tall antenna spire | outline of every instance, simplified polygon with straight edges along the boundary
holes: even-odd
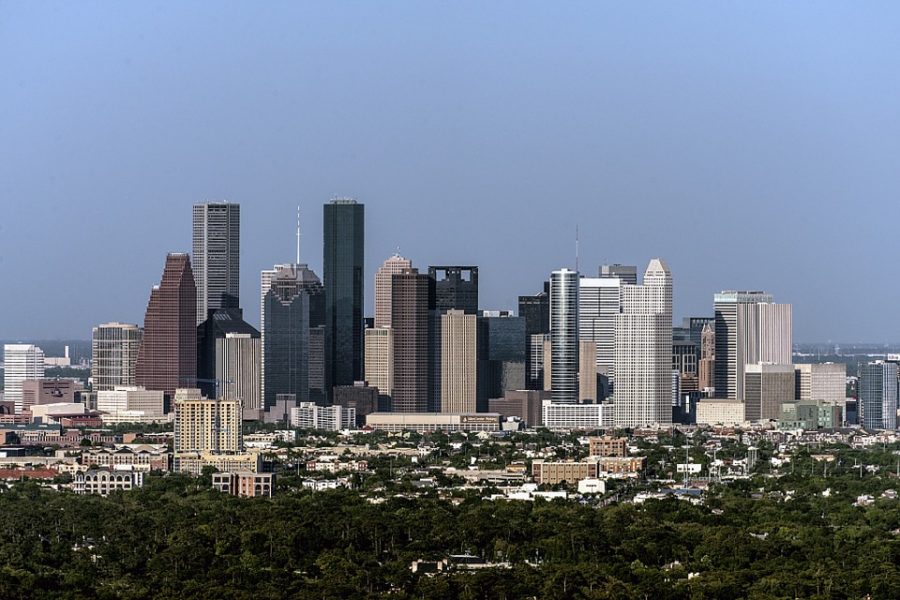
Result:
[[[575,239],[575,271],[580,273],[579,264],[579,229],[578,224],[576,224]]]
[[[296,240],[296,264],[300,265],[300,240],[301,236],[300,229],[300,207],[298,204],[297,209],[297,217]]]

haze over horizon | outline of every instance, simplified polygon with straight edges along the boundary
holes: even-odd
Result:
[[[160,280],[166,252],[191,250],[191,204],[222,199],[242,204],[241,295],[246,319],[259,324],[259,270],[294,259],[296,205],[303,211],[302,259],[322,275],[322,205],[334,196],[352,196],[366,205],[366,315],[372,314],[374,270],[398,248],[421,269],[431,264],[478,264],[482,309],[515,309],[517,295],[536,293],[552,269],[574,265],[575,227],[579,226],[581,271],[592,276],[602,262],[634,263],[642,272],[651,256],[663,257],[673,271],[675,317],[712,314],[713,293],[725,289],[764,289],[793,307],[795,341],[900,341],[900,323],[890,317],[900,286],[893,267],[900,177],[900,5],[886,3],[847,5],[833,3],[652,5],[491,3],[311,3],[219,4],[130,4],[0,2],[0,326],[0,339],[89,339],[91,326],[111,320],[142,323],[150,290]]]

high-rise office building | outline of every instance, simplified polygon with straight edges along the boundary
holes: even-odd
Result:
[[[621,280],[623,284],[632,285],[637,285],[637,267],[629,265],[613,264],[609,265],[602,265],[599,270],[599,278],[616,278]]]
[[[297,266],[294,264],[286,263],[284,264],[276,264],[270,269],[263,269],[260,273],[260,324],[259,328],[262,352],[261,361],[261,397],[264,397],[265,367],[265,318],[266,314],[265,307],[265,298],[271,287],[272,280],[279,272]],[[298,224],[298,260],[299,258],[299,222]]]
[[[363,318],[364,270],[364,205],[351,199],[336,199],[324,205],[324,228],[323,279],[325,290],[325,379],[326,395],[330,397],[332,387],[338,385],[353,385],[355,381],[363,380],[364,354],[364,322]]]
[[[429,266],[429,275],[434,280],[435,292],[435,310],[441,313],[451,310],[461,310],[467,314],[478,314],[478,266]]]
[[[714,393],[715,346],[715,336],[714,323],[705,323],[702,328],[701,332],[700,349],[700,358],[698,362],[698,386],[700,391],[708,395]]]
[[[434,293],[434,281],[428,274],[420,274],[417,269],[411,268],[392,276],[393,373],[392,408],[394,412],[420,413],[429,411],[434,406],[431,396],[433,392],[430,375],[433,370],[430,358],[429,333],[433,327]]]
[[[169,253],[160,284],[152,289],[145,316],[143,334],[135,367],[135,384],[150,390],[160,390],[172,396],[177,388],[194,384],[197,374],[197,349],[196,288],[189,256],[185,253]]]
[[[459,310],[449,310],[441,316],[441,412],[450,413],[476,412],[478,408],[478,317]]]
[[[898,364],[884,361],[876,361],[859,365],[859,398],[858,402],[859,422],[865,429],[882,429],[893,430],[897,428],[898,388]]]
[[[4,401],[13,402],[17,415],[23,411],[23,381],[44,378],[44,354],[40,347],[30,344],[4,344]]]
[[[374,328],[391,327],[391,315],[392,307],[391,302],[392,276],[412,267],[412,261],[397,254],[395,254],[386,260],[376,272],[374,286],[375,302]]]
[[[653,258],[648,265],[641,285],[626,285],[622,287],[622,308],[616,320],[615,365],[615,385],[616,425],[620,427],[635,427],[672,423],[672,276],[666,264],[661,259]]]
[[[760,363],[792,364],[792,313],[790,304],[774,304],[771,295],[763,292],[724,291],[715,295],[715,361],[714,384],[716,397],[743,400],[744,365]]]
[[[223,308],[239,308],[240,246],[240,205],[235,203],[223,203],[201,203],[193,205],[193,271],[196,284],[196,321],[198,325],[207,319],[207,311]]]
[[[579,392],[578,378],[579,364],[579,342],[578,319],[579,293],[579,275],[577,271],[565,268],[552,272],[550,281],[551,353],[551,370],[552,376],[551,389],[553,403],[577,403]]]
[[[549,281],[544,281],[543,292],[533,295],[519,296],[518,300],[519,316],[525,320],[525,326],[527,343],[526,354],[526,389],[543,390],[543,381],[542,336],[549,333],[550,329],[549,296]]]
[[[781,416],[782,405],[793,402],[795,395],[795,377],[793,365],[759,363],[745,365],[744,372],[744,387],[745,421],[776,420]]]
[[[377,388],[379,397],[383,398],[385,402],[389,402],[392,395],[394,375],[393,364],[393,327],[377,327],[365,330],[365,366],[366,380],[370,386]]]
[[[486,399],[503,397],[507,390],[519,390],[526,389],[526,322],[523,317],[512,314],[508,311],[482,311],[478,321],[479,351],[479,410],[487,410],[481,407]]]
[[[598,400],[596,345],[593,341],[587,340],[579,340],[579,402],[594,403]]]
[[[311,401],[323,403],[325,399],[325,363],[324,342],[325,316],[325,295],[323,286],[317,275],[304,264],[277,266],[276,273],[270,278],[269,287],[263,301],[266,315],[262,339],[265,370],[262,376],[262,394],[263,406],[267,409],[275,406],[278,395],[293,394],[296,401]]]
[[[217,396],[238,399],[246,410],[259,410],[261,406],[260,385],[261,344],[259,332],[243,320],[241,310],[232,308],[208,311],[208,319],[198,327],[198,378],[215,382],[202,382],[198,386],[208,398]]]
[[[135,367],[142,337],[142,329],[136,325],[113,322],[94,327],[92,331],[92,350],[91,373],[93,390],[111,390],[121,386],[135,386]]]
[[[598,373],[608,378],[609,382],[614,382],[615,356],[615,328],[616,318],[620,311],[620,298],[623,281],[617,277],[580,278],[579,303],[579,340],[594,342]]]

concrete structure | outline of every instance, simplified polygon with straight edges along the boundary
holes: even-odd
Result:
[[[219,454],[211,452],[186,452],[175,456],[174,462],[174,471],[186,473],[196,476],[201,476],[204,467],[212,467],[218,471],[231,472],[261,472],[262,458],[260,454],[256,453],[230,454]]]
[[[392,398],[394,377],[393,362],[393,329],[388,326],[365,329],[365,369],[366,381],[377,390],[379,395],[387,399]]]
[[[118,386],[135,386],[135,368],[142,337],[142,329],[136,325],[115,322],[111,322],[92,328],[92,349],[91,372],[92,388],[96,391],[113,389]]]
[[[478,266],[429,266],[429,275],[434,282],[435,290],[435,309],[440,314],[450,310],[460,310],[467,314],[478,314]]]
[[[324,288],[317,275],[304,264],[276,266],[273,273],[263,276],[263,283],[268,282],[268,288],[263,295],[263,308],[266,316],[260,338],[262,346],[261,377],[261,396],[265,409],[272,408],[279,394],[294,394],[298,400],[324,403],[326,396],[325,369],[325,301]]]
[[[195,284],[189,256],[183,253],[169,253],[160,284],[152,289],[145,317],[142,337],[135,368],[135,384],[147,389],[163,391],[170,396],[174,395],[176,389],[195,380],[197,375],[197,305]]]
[[[139,472],[162,471],[169,471],[171,454],[166,444],[117,444],[113,447],[98,447],[94,446],[83,449],[81,453],[81,464],[91,467],[103,467],[115,470],[129,470]]]
[[[555,431],[590,430],[612,428],[615,424],[615,406],[611,404],[581,404],[557,403],[550,401],[544,401],[542,408],[542,426]]]
[[[330,398],[332,386],[352,384],[363,379],[364,355],[364,322],[363,318],[364,274],[364,224],[365,216],[364,205],[351,199],[335,199],[324,205],[323,266],[323,280],[325,291],[325,395]]]
[[[212,474],[212,484],[213,488],[225,493],[241,497],[272,497],[275,483],[275,473],[239,472],[218,472]]]
[[[393,275],[392,282],[393,373],[392,406],[393,412],[404,412],[419,413],[428,411],[437,402],[432,402],[432,388],[430,354],[431,311],[434,305],[434,290],[433,279],[425,274],[420,274],[417,269],[405,269],[402,273]]]
[[[441,413],[465,413],[478,411],[478,342],[478,317],[473,314],[467,314],[461,310],[449,310],[441,317]]]
[[[301,402],[298,406],[291,409],[291,426],[302,429],[313,429],[331,431],[337,431],[356,428],[356,409],[335,405],[324,407],[308,402]]]
[[[175,396],[174,452],[177,471],[180,454],[209,452],[217,454],[239,453],[242,449],[242,411],[240,401],[235,399],[209,399],[202,397],[199,389],[178,389]]]
[[[412,267],[412,261],[403,257],[398,254],[394,254],[386,260],[376,272],[374,285],[375,301],[374,328],[392,327],[392,276]],[[368,368],[365,375],[369,377]]]
[[[795,381],[794,366],[790,364],[786,365],[763,363],[744,365],[744,397],[745,411],[744,418],[748,421],[763,421],[780,419],[782,404],[794,401],[795,389]]]
[[[550,366],[552,374],[550,385],[553,401],[557,403],[577,404],[579,392],[578,378],[579,362],[579,342],[578,319],[579,295],[579,272],[564,268],[557,271],[552,272],[550,282],[550,315],[551,319],[550,338]],[[548,383],[545,379],[545,389]]]
[[[461,414],[439,413],[394,413],[374,413],[366,416],[366,426],[378,430],[393,432],[398,432],[407,430],[422,432],[443,431],[447,432],[462,431],[500,431],[500,415],[496,413],[465,413]]]
[[[582,462],[570,461],[546,461],[541,459],[532,461],[532,475],[534,482],[540,485],[557,485],[561,484],[574,485],[585,479],[596,479],[600,472],[597,461],[586,461]]]
[[[615,323],[621,307],[620,299],[623,283],[621,279],[613,277],[580,278],[579,305],[579,340],[593,342],[595,347],[597,372],[614,382],[615,348]]]
[[[106,496],[116,491],[126,491],[136,488],[143,487],[143,473],[139,471],[112,470],[104,468],[93,468],[86,471],[80,471],[76,473],[73,487],[74,493],[80,495],[91,494]]]
[[[22,398],[23,410],[27,410],[36,405],[59,403],[68,403],[75,402],[75,392],[82,390],[82,382],[76,380],[55,378],[51,379],[28,379],[22,382]]]
[[[623,437],[603,436],[588,437],[589,445],[589,455],[601,457],[624,457],[628,455],[627,443],[627,439]]]
[[[528,427],[534,428],[542,425],[543,402],[549,399],[549,393],[541,390],[507,390],[502,398],[493,398],[489,399],[488,411],[499,414],[506,418],[517,417],[524,421]]]
[[[596,355],[597,349],[594,342],[581,340],[579,344],[579,401],[592,403],[602,399],[598,397],[597,381],[597,364]]]
[[[44,353],[40,348],[32,344],[4,344],[4,402],[13,402],[16,414],[20,413],[24,410],[23,389],[23,382],[32,379],[40,379],[44,377]]]
[[[715,361],[714,384],[716,395],[721,398],[740,399],[744,398],[744,365],[760,363],[792,364],[792,307],[788,304],[774,304],[771,295],[763,292],[725,291],[715,295]]]
[[[161,422],[167,420],[164,411],[164,392],[157,390],[147,390],[143,388],[132,386],[122,386],[111,390],[104,390],[97,392],[97,410],[101,412],[101,419],[106,423],[132,422],[143,423]]]
[[[198,325],[207,319],[209,310],[239,308],[240,266],[240,205],[235,203],[200,203],[193,206],[193,272],[196,284],[196,324]]]
[[[734,426],[741,425],[745,420],[745,405],[741,400],[729,399],[702,399],[697,405],[697,412],[696,421],[698,425],[715,425]]]
[[[859,365],[859,380],[858,387],[859,397],[858,408],[860,425],[867,429],[884,429],[893,430],[897,428],[898,386],[898,364],[885,361],[876,361]]]
[[[616,427],[637,427],[670,424],[672,419],[672,276],[667,266],[660,258],[650,260],[641,285],[625,285],[622,289],[622,309],[616,320],[615,377]]]
[[[378,404],[379,390],[363,382],[355,382],[354,386],[338,386],[334,387],[333,402],[334,405],[342,407],[346,410],[352,408],[355,412],[357,425],[364,425],[365,421],[365,416],[378,410]]]
[[[715,334],[714,325],[705,322],[701,331],[700,354],[700,358],[698,364],[698,387],[701,392],[708,395],[714,393],[715,351]]]
[[[794,365],[796,381],[795,399],[802,402],[822,402],[826,404],[843,406],[846,400],[847,376],[845,363],[818,363],[816,364],[798,364]]]

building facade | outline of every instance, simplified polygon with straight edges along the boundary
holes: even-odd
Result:
[[[208,310],[239,308],[240,248],[240,205],[235,203],[219,202],[220,203],[198,203],[193,206],[193,270],[196,286],[196,324],[201,324],[207,317]]]
[[[867,429],[884,429],[893,430],[897,428],[898,386],[898,364],[884,361],[876,361],[859,365],[859,395],[858,408],[860,425]]]
[[[780,417],[783,404],[792,402],[795,397],[795,380],[794,365],[785,365],[765,363],[755,364],[745,365],[744,372],[744,389],[745,419],[749,421],[759,421],[776,420]]]
[[[617,277],[580,278],[578,327],[580,340],[592,342],[595,346],[597,372],[606,377],[612,386],[614,379],[615,357],[615,328],[616,320],[621,308],[621,296],[622,280]]]
[[[91,372],[92,386],[94,390],[111,390],[118,386],[135,386],[135,367],[141,342],[142,330],[137,325],[113,322],[94,327],[92,331],[92,349]]]
[[[552,377],[551,386],[552,398],[555,403],[577,403],[579,391],[578,381],[579,359],[579,334],[578,327],[579,293],[579,273],[565,268],[551,273],[550,284],[550,313],[551,319],[550,338],[551,354],[550,358]]]
[[[426,413],[432,406],[432,388],[430,375],[432,368],[430,357],[430,332],[434,302],[434,280],[428,275],[419,273],[417,269],[411,268],[392,276],[393,377],[392,402],[393,412]]]
[[[412,261],[396,253],[384,261],[381,267],[376,271],[374,284],[375,302],[374,328],[391,327],[392,323],[392,275],[401,273],[405,269],[412,268]]]
[[[22,413],[24,407],[23,388],[24,381],[34,379],[40,379],[44,377],[44,354],[40,347],[30,344],[4,344],[4,401],[13,403],[16,414]]]

